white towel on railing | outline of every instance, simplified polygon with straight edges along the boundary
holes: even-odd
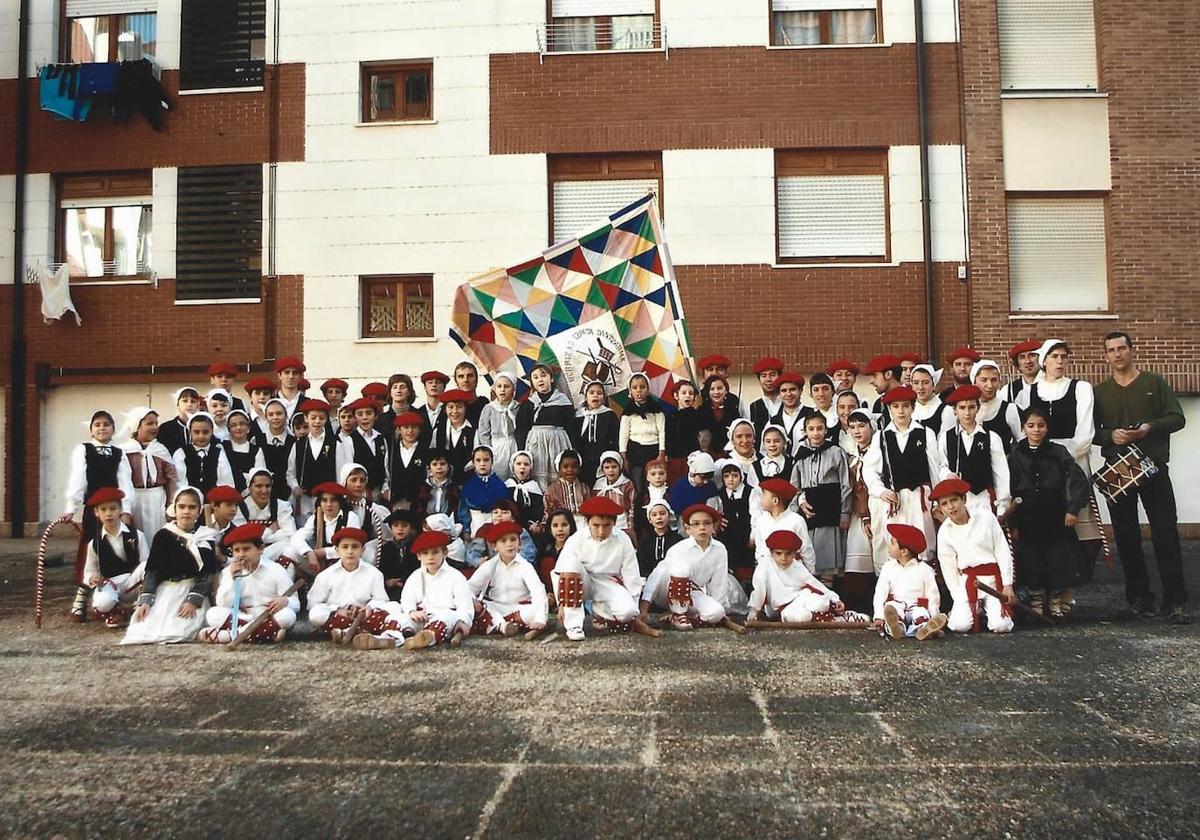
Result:
[[[56,271],[52,272],[44,265],[39,264],[36,270],[37,280],[42,292],[42,316],[46,322],[61,319],[68,311],[74,315],[77,325],[81,325],[81,317],[74,305],[70,294],[69,271],[67,263],[60,265]]]

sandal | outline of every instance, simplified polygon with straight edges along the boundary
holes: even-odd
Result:
[[[1065,602],[1061,596],[1061,593],[1057,593],[1051,597],[1049,612],[1051,618],[1058,620],[1064,619],[1067,612],[1064,608]]]
[[[1045,614],[1045,594],[1044,590],[1036,590],[1030,589],[1028,592],[1028,605],[1034,611],[1039,614]]]

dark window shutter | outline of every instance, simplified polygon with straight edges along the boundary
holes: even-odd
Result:
[[[266,27],[266,0],[183,0],[181,12],[180,90],[195,90],[262,86],[263,80]]]
[[[262,167],[258,164],[232,166],[179,168],[178,173],[177,200],[176,301],[247,299],[259,298],[261,293],[262,213]]]

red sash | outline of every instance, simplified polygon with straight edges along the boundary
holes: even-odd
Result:
[[[998,564],[994,563],[966,567],[961,571],[966,577],[965,586],[966,594],[973,618],[973,632],[980,632],[981,624],[978,608],[978,602],[979,592],[976,580],[981,577],[994,577],[996,591],[1002,591],[1003,587],[1001,572]],[[1002,601],[1002,615],[1009,616],[1009,607]]]

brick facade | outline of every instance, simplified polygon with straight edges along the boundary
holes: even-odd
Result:
[[[540,63],[537,53],[491,55],[491,151],[495,154],[547,152],[598,152],[709,148],[805,148],[910,145],[919,142],[914,44],[896,44],[887,47],[832,50],[772,50],[761,47],[693,48],[623,55],[549,55]],[[957,85],[957,44],[932,44],[927,47],[931,137],[934,144],[960,143]]]
[[[178,71],[164,70],[162,80],[173,109],[164,117],[165,129],[158,133],[137,113],[126,122],[114,125],[111,120],[95,119],[83,124],[64,121],[39,108],[37,79],[26,80],[29,90],[29,109],[26,116],[29,134],[29,173],[74,172],[264,162],[270,160],[271,106],[273,96],[279,102],[276,126],[276,159],[286,161],[304,159],[305,69],[303,64],[268,65],[264,89],[178,96]],[[0,80],[0,136],[12,138],[16,113],[16,79]],[[15,149],[7,142],[0,146],[0,175],[15,172]]]

